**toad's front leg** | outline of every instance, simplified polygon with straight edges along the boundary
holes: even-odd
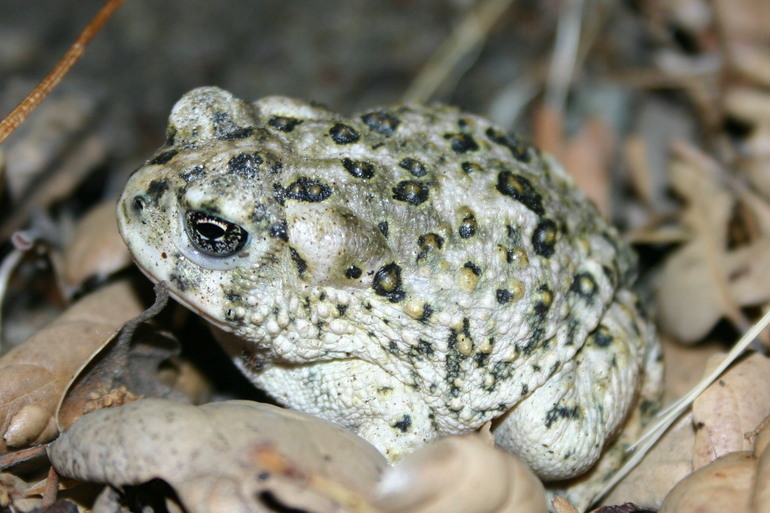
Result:
[[[340,359],[307,364],[270,364],[256,373],[250,373],[254,382],[269,393],[280,403],[334,422],[355,432],[371,443],[392,461],[396,460],[435,439],[438,435],[431,410],[416,388],[399,381],[380,367],[359,359]]]

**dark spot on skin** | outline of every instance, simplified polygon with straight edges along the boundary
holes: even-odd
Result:
[[[348,306],[346,305],[338,304],[337,307],[338,312],[339,316],[344,316],[348,308]]]
[[[374,166],[369,162],[357,160],[355,161],[345,157],[342,161],[343,166],[353,177],[364,179],[371,179],[374,175]]]
[[[521,143],[514,135],[508,135],[493,127],[489,127],[485,132],[488,138],[493,142],[504,146],[508,148],[516,159],[522,162],[529,162],[531,159],[526,146]]]
[[[569,316],[567,320],[568,326],[566,339],[565,346],[570,346],[575,344],[575,339],[580,331],[582,324],[573,316]]]
[[[406,293],[402,290],[401,273],[401,268],[396,263],[392,262],[380,268],[376,273],[374,277],[372,286],[376,294],[386,297],[391,302],[398,302],[404,299]]]
[[[592,274],[588,272],[583,272],[575,275],[573,282],[570,288],[570,291],[575,293],[590,302],[596,294],[598,286]]]
[[[467,338],[472,340],[472,338],[470,332],[470,322],[468,318],[463,318],[463,333]]]
[[[543,322],[553,302],[553,292],[549,289],[547,285],[541,285],[538,290],[538,294],[541,299],[534,304],[533,311],[534,314],[539,321]]]
[[[280,131],[288,133],[293,131],[295,127],[303,122],[303,120],[290,117],[282,116],[273,116],[268,120],[268,125]]]
[[[199,179],[205,175],[205,167],[202,165],[196,165],[186,170],[178,175],[187,183]]]
[[[165,142],[165,146],[173,146],[175,143],[175,139],[177,132],[176,128],[172,126],[167,129]]]
[[[498,179],[496,189],[502,194],[508,196],[521,203],[526,207],[535,213],[542,216],[545,212],[542,203],[542,197],[537,192],[528,179],[521,175],[515,174],[508,171],[503,171],[498,174]]]
[[[513,296],[511,292],[505,289],[497,289],[496,294],[496,299],[499,304],[506,304],[510,302]]]
[[[282,196],[285,198],[308,202],[320,202],[325,200],[333,193],[329,186],[318,180],[305,177],[301,177],[282,190]]]
[[[346,269],[345,273],[345,277],[349,279],[358,279],[362,274],[362,273],[361,269],[355,266],[351,266]]]
[[[439,250],[443,247],[444,239],[436,233],[428,233],[419,236],[417,241],[420,251],[417,257],[417,261],[425,259],[430,252],[434,250]]]
[[[464,154],[470,151],[474,151],[479,149],[479,147],[475,140],[469,134],[460,133],[458,134],[445,134],[444,138],[448,140],[453,151],[459,154]]]
[[[409,356],[413,358],[420,359],[424,357],[429,357],[433,356],[435,352],[433,346],[428,342],[424,340],[420,339],[417,345],[410,348]]]
[[[464,239],[467,239],[471,237],[476,233],[477,227],[477,222],[475,217],[472,213],[468,213],[462,220],[458,230],[460,237]]]
[[[406,202],[413,205],[418,205],[426,201],[429,195],[429,190],[428,186],[420,182],[409,180],[398,182],[397,186],[392,189],[394,194],[393,198],[397,200]]]
[[[146,198],[140,195],[136,195],[133,199],[131,203],[132,208],[136,211],[139,212],[143,210],[147,201]]]
[[[241,325],[243,324],[244,316],[237,314],[235,309],[229,308],[224,311],[224,315],[227,321],[234,324]]]
[[[470,269],[472,273],[476,276],[480,276],[481,274],[481,270],[478,265],[470,261],[467,261],[463,266],[464,268],[469,269]]]
[[[154,165],[160,165],[168,163],[172,158],[178,154],[177,150],[169,150],[159,154],[149,161],[149,164]]]
[[[228,133],[222,138],[223,140],[232,141],[247,138],[253,134],[253,128],[241,128]]]
[[[404,158],[399,164],[400,167],[409,171],[413,175],[417,177],[421,177],[427,175],[427,170],[425,165],[420,161],[416,159],[412,158]]]
[[[284,241],[284,242],[288,242],[287,224],[285,220],[277,224],[272,225],[269,230],[270,235]]]
[[[393,354],[397,354],[398,352],[398,347],[395,341],[390,341],[388,345],[389,352]]]
[[[508,239],[514,243],[519,244],[521,239],[521,234],[520,229],[509,224],[510,225],[506,225],[506,231]]]
[[[614,342],[614,338],[611,332],[607,327],[603,325],[599,325],[595,330],[590,336],[594,344],[599,347],[604,348],[608,347]]]
[[[391,135],[397,128],[400,122],[398,118],[395,115],[381,111],[376,111],[363,115],[361,118],[364,123],[372,130],[384,135]]]
[[[256,177],[259,166],[264,160],[258,153],[241,153],[231,158],[228,163],[229,171],[245,178],[251,179]]]
[[[545,424],[546,428],[550,428],[555,422],[561,419],[570,419],[577,420],[580,416],[580,411],[579,407],[574,407],[556,406],[546,413]]]
[[[353,128],[347,125],[341,123],[337,123],[330,129],[329,134],[332,139],[336,144],[343,145],[357,142],[360,138],[359,133]]]
[[[235,303],[243,301],[243,297],[240,295],[236,293],[232,292],[227,292],[225,295],[228,300]]]
[[[215,127],[215,137],[220,140],[231,141],[242,139],[250,136],[254,133],[252,128],[243,128],[236,125],[226,113],[218,112],[213,115],[213,120]]]
[[[461,165],[463,171],[467,174],[482,172],[483,168],[479,165],[474,163],[467,162],[463,162]]]
[[[303,260],[299,254],[294,248],[290,247],[290,255],[292,260],[296,265],[299,276],[302,277],[305,272],[306,272],[307,268],[307,263]]]
[[[487,353],[478,353],[474,356],[474,360],[478,368],[483,368],[485,367],[490,355]]]
[[[175,272],[172,272],[169,276],[169,280],[174,286],[177,290],[181,292],[185,292],[195,286],[194,282],[189,279],[182,276]]]
[[[425,323],[432,315],[434,311],[433,307],[430,304],[426,303],[423,306],[422,314],[421,315],[418,319],[418,321]]]
[[[410,415],[404,413],[403,418],[391,426],[398,429],[402,432],[407,432],[412,424],[412,419]]]
[[[157,203],[163,194],[167,191],[169,186],[168,179],[158,179],[151,181],[147,190],[147,195],[152,202]]]
[[[377,224],[377,226],[381,233],[386,237],[388,237],[389,233],[389,226],[387,221],[383,221]]]
[[[538,224],[533,233],[532,240],[533,248],[537,254],[546,258],[550,258],[553,254],[555,250],[555,246],[558,236],[558,229],[556,224],[553,220],[545,219]]]

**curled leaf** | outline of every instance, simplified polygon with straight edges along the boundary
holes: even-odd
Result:
[[[476,513],[545,513],[547,509],[543,485],[531,470],[516,456],[502,451],[492,446],[476,434],[444,438],[408,456],[401,462],[387,471],[379,485],[379,496],[378,505],[385,513],[458,513],[472,511]]]
[[[197,513],[225,511],[256,512],[265,511],[265,503],[278,503],[287,509],[304,508],[311,512],[366,511],[366,496],[387,464],[382,455],[372,446],[352,433],[338,426],[311,416],[266,404],[246,401],[232,401],[212,403],[197,407],[159,399],[143,399],[116,408],[96,411],[81,418],[49,448],[49,456],[58,473],[84,481],[106,483],[119,487],[162,479],[172,487],[188,512]]]
[[[109,201],[96,206],[80,220],[77,226],[72,238],[68,243],[64,253],[63,278],[70,287],[76,287],[92,276],[105,276],[129,265],[131,261],[130,255],[117,229],[114,201]]]
[[[0,361],[0,453],[6,452],[10,449],[47,442],[57,434],[54,411],[68,383],[91,355],[116,333],[125,321],[141,312],[139,303],[126,283],[117,283],[87,296],[72,306],[50,324],[4,355]]]
[[[698,426],[693,453],[693,467],[698,468],[725,454],[751,449],[751,443],[746,437],[766,416],[770,415],[770,359],[760,354],[755,353],[736,364],[699,396],[693,404],[693,423]]]

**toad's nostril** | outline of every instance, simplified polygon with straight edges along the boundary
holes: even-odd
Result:
[[[138,195],[133,198],[132,203],[132,208],[136,211],[141,211],[145,208],[146,200],[143,196],[139,195]]]

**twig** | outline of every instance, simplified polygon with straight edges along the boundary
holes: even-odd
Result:
[[[487,0],[474,8],[429,59],[402,97],[403,103],[425,103],[433,96],[439,87],[448,80],[451,75],[459,73],[458,63],[483,41],[494,23],[510,4],[514,0]]]
[[[42,506],[44,507],[54,503],[57,497],[59,486],[59,476],[55,468],[52,465],[49,470],[44,489],[42,499]]]
[[[8,454],[0,455],[0,471],[20,463],[27,461],[45,453],[45,452],[49,444],[45,444],[16,451]]]
[[[86,46],[101,29],[104,24],[121,4],[124,0],[108,0],[81,33],[77,39],[53,69],[27,96],[19,105],[0,122],[0,145],[23,122],[31,111],[44,99],[80,58],[83,54]]]
[[[562,112],[576,65],[581,31],[584,0],[565,0],[560,14],[553,55],[549,71],[548,87],[546,93],[546,103],[557,112]]]

